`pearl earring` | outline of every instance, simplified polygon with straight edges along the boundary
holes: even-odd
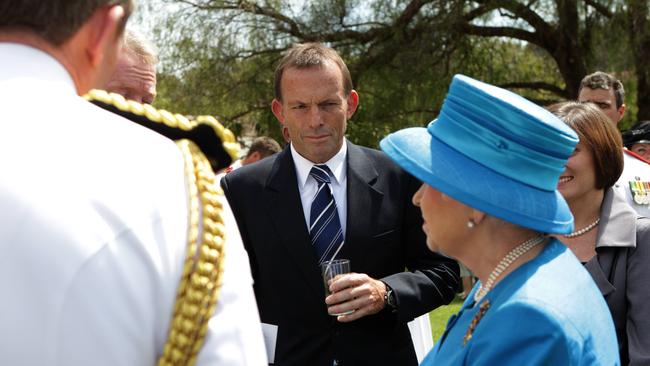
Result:
[[[467,221],[467,227],[471,229],[475,227],[476,224],[475,223],[472,218]]]

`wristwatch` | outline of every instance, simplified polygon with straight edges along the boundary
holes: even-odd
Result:
[[[396,297],[393,290],[389,285],[385,284],[387,290],[384,296],[384,300],[385,306],[391,310],[396,310],[397,308],[397,302]]]

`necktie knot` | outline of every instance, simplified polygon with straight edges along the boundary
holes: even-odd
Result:
[[[324,183],[328,183],[328,185],[331,181],[330,177],[331,171],[327,165],[325,164],[318,164],[313,166],[310,172],[310,175],[317,181],[319,186]]]

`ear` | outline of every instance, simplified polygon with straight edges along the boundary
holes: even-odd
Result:
[[[359,96],[356,90],[351,90],[351,91],[347,99],[348,110],[347,113],[347,118],[350,119],[355,112],[359,104]]]
[[[479,224],[488,216],[483,212],[475,209],[471,209],[472,211],[470,217],[475,224]]]
[[[271,105],[273,113],[280,123],[284,126],[285,120],[283,113],[283,109],[282,102],[274,98]]]
[[[618,108],[619,118],[619,123],[623,118],[626,110],[626,106],[627,105],[623,104]]]
[[[119,5],[105,7],[97,10],[88,21],[87,24],[89,30],[86,47],[86,55],[90,63],[94,67],[99,67],[107,55],[105,54],[107,50],[119,47],[119,41],[118,33],[123,31],[120,27],[125,14],[123,7]]]
[[[242,161],[242,165],[247,165],[255,162],[261,159],[261,155],[260,152],[256,151],[247,156]]]

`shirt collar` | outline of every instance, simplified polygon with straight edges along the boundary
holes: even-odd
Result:
[[[636,220],[637,214],[627,203],[614,189],[610,187],[606,190],[601,207],[601,219],[596,241],[596,247],[636,247]]]
[[[49,84],[56,85],[60,91],[63,89],[72,94],[77,95],[75,84],[70,74],[58,60],[51,55],[41,50],[34,47],[18,43],[6,42],[0,42],[0,54],[3,58],[0,62],[0,81],[13,79],[38,80]]]
[[[340,184],[345,180],[346,176],[345,161],[347,153],[347,144],[345,140],[344,141],[341,148],[331,159],[324,163],[329,167],[333,174],[334,179],[333,183]],[[292,156],[296,170],[298,180],[301,189],[304,188],[310,175],[309,174],[312,168],[315,164],[302,156],[295,149],[294,145],[292,143],[290,146]]]

